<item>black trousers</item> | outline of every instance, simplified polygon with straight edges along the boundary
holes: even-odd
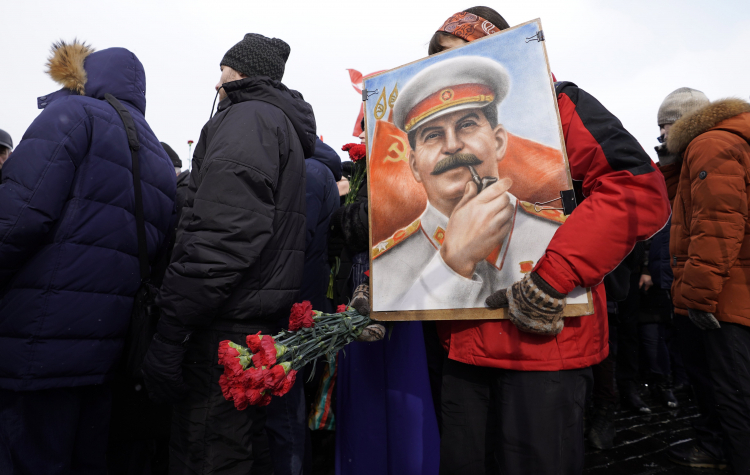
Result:
[[[267,435],[265,430],[266,416],[265,408],[252,406],[242,411],[236,409],[233,402],[227,401],[223,396],[218,382],[224,368],[217,363],[219,342],[228,339],[244,345],[246,335],[255,332],[249,329],[241,332],[195,331],[191,337],[183,368],[184,380],[192,388],[184,400],[175,404],[172,415],[172,426],[170,442],[169,473],[173,475],[242,474],[260,475],[273,472]]]
[[[593,378],[592,399],[595,407],[609,407],[614,408],[617,404],[617,392],[615,386],[615,376],[617,356],[617,324],[616,315],[609,315],[609,346],[610,350],[608,356],[601,362],[591,367]]]
[[[735,474],[750,475],[750,328],[742,325],[721,322],[721,328],[704,332],[707,357],[712,379],[719,420],[726,436],[726,444],[729,449],[729,459],[733,466]]]
[[[713,456],[720,459],[724,459],[723,441],[724,437],[719,421],[710,370],[708,364],[709,358],[706,351],[705,337],[706,332],[695,326],[687,316],[675,315],[673,323],[676,333],[677,344],[682,356],[682,360],[700,412],[700,417],[696,418],[692,424],[696,432],[698,443]]]
[[[546,372],[516,371],[479,367],[446,359],[444,366],[442,398],[442,430],[440,475],[525,474],[579,474],[583,472],[584,454],[584,437],[583,418],[586,390],[592,379],[590,368],[566,371]]]
[[[267,415],[266,422],[266,431],[268,436],[270,452],[274,470],[274,475],[302,475],[306,449],[307,427],[306,408],[304,390],[304,382],[301,376],[288,393],[280,397],[273,397],[271,402],[266,408]]]
[[[156,404],[150,399],[141,381],[137,382],[122,374],[117,374],[111,383],[112,395],[112,417],[110,423],[107,456],[108,475],[164,475],[168,473],[169,444],[171,405],[165,404]]]
[[[616,320],[616,377],[619,386],[637,379],[639,371],[639,346],[638,323],[638,310],[640,303],[640,295],[638,287],[639,275],[635,272],[631,280],[630,289],[626,300],[617,303],[617,316],[609,321]]]
[[[106,474],[106,454],[111,402],[111,392],[108,385],[70,387],[23,392],[0,390],[0,472],[4,475],[31,475],[42,474],[49,475],[66,474],[101,475]]]

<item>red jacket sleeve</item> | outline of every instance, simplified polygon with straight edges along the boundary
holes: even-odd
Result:
[[[635,138],[626,131],[620,121],[600,104],[595,98],[571,83],[557,83],[558,103],[572,179],[585,198],[557,231],[535,269],[541,277],[560,292],[568,293],[577,286],[594,287],[629,254],[637,241],[648,239],[665,225],[671,214],[664,179]]]

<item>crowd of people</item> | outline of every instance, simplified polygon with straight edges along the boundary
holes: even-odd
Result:
[[[220,340],[244,345],[247,334],[274,334],[288,325],[290,306],[305,299],[323,313],[347,303],[367,315],[371,254],[367,179],[356,171],[364,162],[342,162],[336,150],[318,138],[313,107],[282,82],[290,48],[283,40],[249,32],[221,57],[217,108],[201,131],[189,172],[169,145],[160,142],[145,118],[145,71],[137,56],[123,47],[96,51],[81,41],[54,43],[47,71],[63,88],[39,99],[40,114],[17,145],[0,129],[0,473],[14,474],[418,474],[581,474],[586,444],[604,451],[614,446],[616,407],[650,412],[642,397],[645,382],[658,403],[677,408],[676,390],[691,392],[699,409],[695,440],[669,448],[669,459],[686,466],[719,468],[750,475],[750,217],[750,103],[739,99],[711,101],[701,92],[684,86],[669,94],[655,110],[659,132],[657,165],[616,117],[574,82],[556,81],[555,92],[578,207],[555,233],[544,254],[522,280],[487,297],[487,307],[509,306],[508,320],[373,323],[332,362],[310,363],[286,395],[239,411],[222,393],[217,355]],[[438,30],[429,42],[429,56],[511,27],[497,11],[476,6],[458,14],[494,26],[473,32]],[[136,310],[159,316],[137,376],[122,368]],[[501,178],[480,196],[470,178],[460,205],[479,214],[494,205],[502,213],[507,187]],[[564,318],[566,296],[577,287],[591,288],[594,313],[584,317]],[[448,130],[439,155],[473,153],[474,143]],[[483,107],[474,114],[481,125],[497,127],[497,113]],[[365,125],[359,115],[353,135],[365,143]],[[411,151],[424,145],[410,134]],[[153,303],[138,303],[153,291]]]

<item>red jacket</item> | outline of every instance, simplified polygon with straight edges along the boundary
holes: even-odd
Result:
[[[438,330],[451,359],[479,366],[536,371],[554,371],[586,367],[601,362],[608,355],[608,329],[605,290],[601,282],[629,253],[637,241],[649,238],[666,224],[670,211],[664,179],[641,146],[624,128],[619,120],[602,106],[596,99],[570,82],[556,83],[558,104],[572,178],[585,198],[556,233],[543,256],[535,266],[535,271],[558,291],[568,293],[577,286],[593,288],[594,315],[566,319],[563,331],[556,338],[521,332],[508,320],[484,321],[438,321]]]

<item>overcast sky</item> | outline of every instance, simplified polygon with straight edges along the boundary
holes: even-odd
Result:
[[[249,31],[284,39],[292,47],[283,83],[302,92],[315,109],[319,135],[336,150],[349,141],[361,99],[351,86],[346,68],[353,68],[365,73],[388,69],[425,57],[429,38],[448,16],[472,5],[453,1],[385,0],[370,2],[337,0],[319,1],[252,0],[238,1],[159,0],[96,1],[3,0],[0,34],[0,128],[9,132],[16,144],[40,111],[36,107],[36,97],[60,89],[44,72],[44,64],[53,40],[81,38],[98,49],[117,46],[131,49],[144,64],[147,78],[147,119],[159,139],[170,144],[188,164],[187,139],[196,140],[210,113],[222,56]],[[678,1],[517,0],[486,3],[500,12],[511,26],[541,17],[551,68],[558,80],[570,80],[596,97],[623,122],[655,160],[656,112],[665,95],[683,85],[704,91],[711,100],[731,96],[747,99],[750,94],[750,0]]]

